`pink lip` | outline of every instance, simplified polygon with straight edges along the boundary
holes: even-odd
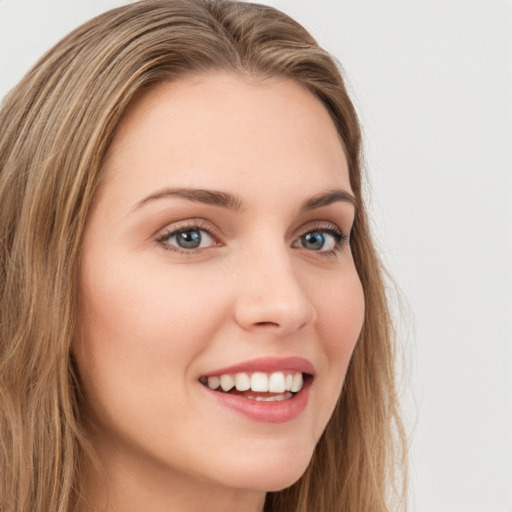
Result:
[[[235,412],[241,414],[254,421],[266,423],[283,423],[297,418],[305,409],[309,400],[310,391],[313,379],[309,378],[304,381],[304,387],[291,398],[287,400],[268,402],[256,401],[241,396],[215,391],[202,384],[199,385],[208,395],[222,405]],[[253,372],[258,371],[270,373],[276,371],[299,371],[313,376],[315,372],[313,365],[308,360],[297,357],[288,358],[260,358],[223,368],[207,373],[205,377],[244,372]]]
[[[274,358],[276,357],[266,357],[251,360],[227,367],[215,370],[204,374],[205,377],[214,376],[218,376],[224,374],[233,374],[241,372],[255,372],[257,371],[271,373],[269,372],[290,370],[291,371],[298,371],[312,375],[314,375],[315,371],[313,366],[308,360],[298,357]]]
[[[239,396],[215,391],[201,384],[201,388],[212,398],[222,405],[236,412],[244,415],[254,421],[265,423],[283,423],[297,418],[304,410],[308,403],[312,379],[309,379],[304,382],[303,388],[291,398],[287,400],[270,402],[262,402],[253,400]]]

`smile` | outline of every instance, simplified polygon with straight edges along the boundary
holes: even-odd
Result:
[[[201,377],[200,382],[213,390],[244,397],[248,399],[259,401],[280,401],[289,399],[303,388],[304,380],[302,372],[296,371],[278,371],[273,373],[255,372],[251,373],[241,372],[234,374],[224,374],[217,376]]]
[[[311,363],[305,359],[293,357],[291,358],[261,358],[214,371],[203,375],[199,378],[199,382],[208,395],[224,406],[255,421],[269,423],[280,423],[289,421],[300,416],[307,406],[315,372]]]

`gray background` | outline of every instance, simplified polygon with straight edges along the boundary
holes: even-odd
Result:
[[[512,0],[273,0],[269,2],[300,20],[342,63],[364,126],[371,208],[376,237],[388,266],[402,294],[400,333],[404,348],[404,401],[411,442],[411,508],[418,512],[512,512],[512,54]],[[4,95],[43,52],[74,27],[94,15],[124,2],[113,0],[0,0],[0,97]]]

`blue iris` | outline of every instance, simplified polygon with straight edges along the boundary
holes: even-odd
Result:
[[[183,231],[176,233],[176,242],[179,247],[187,249],[194,249],[199,247],[201,243],[201,235],[200,230],[186,230],[188,231]]]
[[[318,250],[322,249],[325,243],[325,236],[322,232],[318,231],[314,231],[306,234],[301,238],[302,246],[305,248],[313,250]]]

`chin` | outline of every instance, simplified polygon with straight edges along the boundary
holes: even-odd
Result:
[[[296,483],[304,473],[308,465],[307,464],[296,468],[291,472],[289,467],[285,471],[281,470],[271,471],[251,472],[246,475],[238,475],[235,482],[231,481],[230,486],[242,489],[269,492],[276,492],[289,487]]]
[[[305,450],[298,450],[293,456],[288,454],[280,456],[273,450],[269,448],[267,460],[262,457],[255,457],[244,461],[234,470],[232,475],[226,475],[226,479],[230,482],[232,486],[243,489],[270,492],[274,492],[282,490],[292,485],[299,480],[306,470],[311,460],[312,451],[304,454]]]
[[[268,481],[263,489],[267,492],[275,492],[280,491],[289,487],[296,483],[302,476],[307,468],[307,464],[305,467],[301,468],[301,470],[292,474],[282,475],[276,476],[272,481]]]

